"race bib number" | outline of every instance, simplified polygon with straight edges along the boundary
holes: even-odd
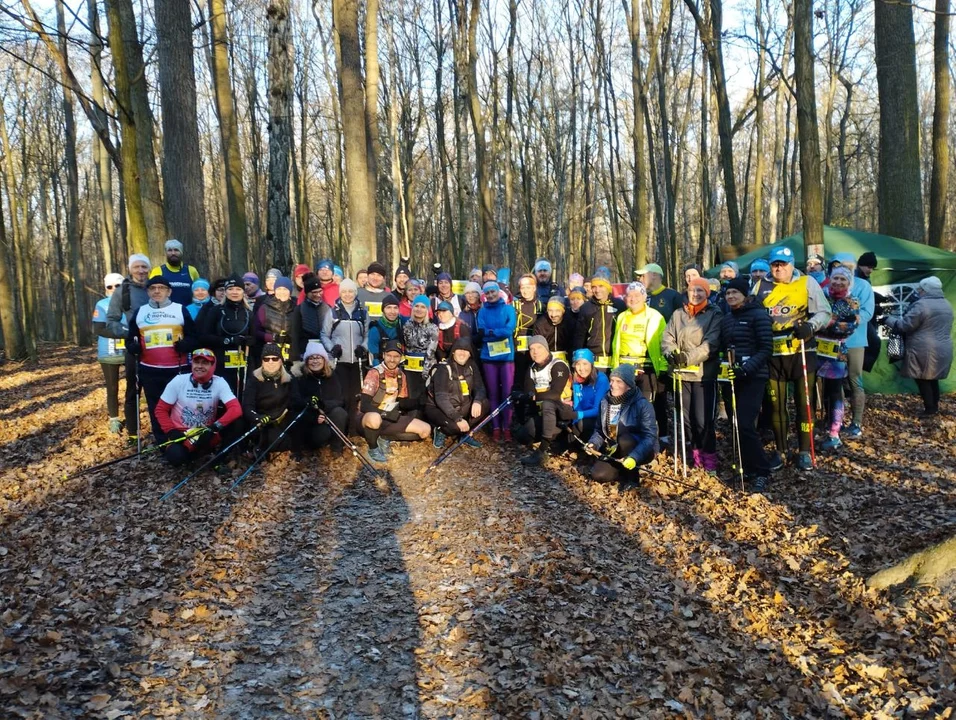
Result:
[[[835,359],[840,358],[840,341],[833,341],[821,339],[818,339],[816,351],[819,356]]]
[[[406,355],[404,368],[406,371],[417,372],[423,372],[424,357],[419,355]]]
[[[488,352],[490,358],[498,357],[509,354],[510,350],[509,340],[505,339],[499,341],[488,343]]]
[[[516,342],[516,350],[519,352],[527,352],[529,349],[529,336],[526,335],[517,337]]]
[[[245,367],[246,363],[245,353],[239,350],[227,350],[225,353],[225,368],[236,369]]]
[[[145,348],[150,350],[155,349],[172,347],[177,340],[182,339],[181,331],[168,328],[163,329],[157,329],[145,330],[143,334]]]
[[[468,397],[470,394],[470,390],[467,381],[463,379],[459,379],[460,386],[460,390],[463,397]]]
[[[797,354],[800,349],[799,340],[783,336],[773,337],[773,356],[784,356]]]
[[[125,349],[125,339],[108,339],[107,346],[107,350],[109,354],[117,354]]]
[[[374,318],[382,316],[382,302],[366,302],[366,308],[369,316]]]
[[[641,367],[644,365],[645,360],[643,357],[631,356],[622,356],[620,359],[620,364],[626,364]]]
[[[717,379],[720,382],[730,382],[733,380],[730,376],[730,362],[721,362]]]
[[[564,351],[553,351],[552,353],[553,357],[566,363],[567,363],[567,353]]]
[[[607,369],[611,368],[612,363],[612,359],[610,356],[602,355],[596,358],[594,364],[596,368],[603,369]]]

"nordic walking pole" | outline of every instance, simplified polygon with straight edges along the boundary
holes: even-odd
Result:
[[[141,419],[141,408],[140,404],[141,394],[140,373],[141,365],[138,356],[136,359],[136,379],[135,377],[137,403],[136,404],[136,421],[137,443],[137,455],[141,454],[142,450]]]
[[[678,430],[678,401],[676,387],[677,387],[676,370],[672,374],[672,389],[674,397],[672,408],[673,422],[672,449],[674,457],[674,471],[676,476],[678,470],[678,450],[677,445],[679,437]]]
[[[808,375],[805,346],[805,341],[801,339],[800,344],[802,367],[803,382],[806,404],[806,414],[808,426],[807,430],[809,435],[811,462],[815,467],[815,453],[813,433],[813,422],[810,396],[809,392]]]
[[[137,452],[86,468],[70,476],[65,476],[63,480],[70,480],[75,479],[87,474],[119,463],[128,460],[149,455],[158,450],[168,446],[183,441],[188,438],[181,438],[169,440],[162,443],[150,446],[146,448],[141,452]]]
[[[381,477],[381,473],[350,439],[327,415],[323,415],[328,426],[336,436],[351,452],[353,456],[359,460],[364,467],[377,477]]]
[[[735,348],[731,345],[728,349],[728,360],[730,364],[731,372],[730,385],[732,416],[732,426],[733,442],[735,453],[735,461],[737,464],[737,473],[740,479],[741,491],[744,492],[744,474],[742,460],[742,450],[740,442],[739,423],[736,400],[736,392],[735,387],[736,379],[733,369],[735,362]]]
[[[449,457],[470,438],[485,425],[503,411],[511,402],[510,395],[483,420],[460,439],[457,443],[446,450],[425,470],[426,474],[434,469]]]
[[[289,431],[303,416],[309,408],[308,404],[299,413],[279,434],[273,442],[257,457],[246,471],[236,479],[228,489],[228,491],[233,491],[245,478],[249,476],[254,469],[285,436]]]
[[[240,437],[204,463],[197,469],[160,497],[160,501],[168,500],[173,495],[190,480],[206,468],[222,458],[238,444],[260,429],[260,425],[257,423]]]
[[[684,407],[682,389],[682,380],[679,368],[675,373],[677,380],[676,391],[678,395],[678,400],[680,405],[679,414],[680,442],[681,446],[682,466],[682,474],[685,480],[687,476],[686,434],[686,430],[684,422]]]

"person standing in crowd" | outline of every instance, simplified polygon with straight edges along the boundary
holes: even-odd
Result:
[[[593,363],[594,357],[590,350],[584,348],[574,351],[572,358],[572,384],[574,420],[571,430],[581,441],[587,441],[595,432],[601,402],[609,390],[609,380],[606,374],[597,370]]]
[[[334,423],[343,433],[349,424],[342,388],[333,372],[326,350],[320,342],[314,341],[308,343],[303,355],[303,363],[297,363],[292,367],[293,383],[292,391],[293,401],[293,411],[297,414],[304,408],[309,407],[299,424],[299,445],[305,449],[315,450],[328,446],[337,454],[345,448],[340,438],[332,432],[329,422]]]
[[[446,272],[442,272],[437,275],[436,279],[437,295],[431,299],[431,315],[437,319],[437,308],[442,303],[448,303],[452,309],[453,316],[457,318],[461,311],[461,299],[453,292],[452,279],[450,274]]]
[[[772,355],[773,339],[770,319],[764,308],[749,295],[749,281],[744,277],[737,277],[729,282],[725,290],[725,298],[729,312],[722,317],[722,341],[724,356],[731,365],[733,389],[732,399],[729,383],[722,383],[725,405],[733,413],[735,401],[741,453],[744,474],[754,492],[763,492],[769,480],[770,463],[764,451],[756,424],[769,374],[768,364]]]
[[[285,362],[290,365],[292,360],[292,336],[293,314],[296,307],[292,298],[292,280],[280,276],[274,283],[273,293],[262,298],[253,317],[253,335],[255,343],[252,349],[253,367],[258,367],[259,360],[265,344],[273,343],[278,346]]]
[[[453,307],[449,302],[443,301],[436,307],[436,315],[438,331],[437,338],[436,361],[444,360],[449,357],[456,342],[460,337],[471,343],[471,333],[470,326],[463,322],[460,318],[455,316]]]
[[[221,304],[225,298],[225,278],[219,278],[212,284],[212,292],[210,300],[212,304]]]
[[[806,273],[821,285],[827,276],[824,266],[824,258],[817,254],[812,254],[808,256],[806,263]]]
[[[682,421],[689,430],[694,467],[703,467],[709,473],[716,473],[718,464],[714,423],[716,411],[716,380],[719,368],[719,352],[721,345],[721,312],[708,300],[709,286],[705,278],[697,277],[690,280],[687,304],[673,314],[665,329],[662,341],[662,350],[669,362],[674,374],[680,373],[682,414]],[[674,428],[675,440],[679,435],[678,429]]]
[[[115,338],[108,335],[106,329],[110,300],[115,291],[121,289],[125,278],[118,273],[110,273],[104,277],[106,296],[98,301],[95,307],[92,319],[94,332],[97,336],[97,358],[103,373],[107,397],[108,429],[111,434],[119,434],[123,428],[119,413],[119,402],[118,397],[120,368],[125,362],[125,331],[122,338]],[[125,315],[121,314],[119,319],[121,324],[126,321]],[[132,376],[128,376],[128,384],[133,382]]]
[[[572,381],[568,365],[551,354],[544,338],[535,334],[529,341],[529,353],[531,364],[523,381],[524,389],[519,398],[530,410],[520,431],[520,441],[529,445],[536,440],[540,440],[538,447],[532,454],[521,459],[521,463],[528,466],[540,466],[550,457],[551,446],[561,432],[560,423],[570,423],[574,418]]]
[[[576,338],[578,337],[578,329],[581,316],[580,311],[587,301],[587,292],[582,285],[571,288],[568,297],[568,301],[569,311],[566,315],[565,319],[569,324],[572,334],[572,347],[575,347]]]
[[[286,368],[281,348],[276,343],[268,342],[262,347],[261,365],[249,375],[248,382],[242,401],[242,407],[244,418],[249,425],[260,424],[258,452],[262,452],[272,444],[292,421],[293,396],[292,391],[292,377]],[[292,440],[288,435],[272,450],[277,451],[289,449]],[[282,278],[290,283],[289,278]]]
[[[258,276],[255,272],[249,271],[242,276],[244,291],[250,304],[254,304],[259,298],[265,294],[260,287],[260,280]]]
[[[210,285],[209,281],[203,278],[200,278],[192,283],[192,298],[190,303],[186,305],[186,309],[192,319],[196,321],[199,314],[203,307],[210,302],[210,292],[209,294]]]
[[[339,286],[345,277],[343,269],[337,265],[333,265],[333,281]]]
[[[404,296],[399,299],[399,314],[406,322],[410,319],[414,300],[421,295],[425,294],[426,285],[423,280],[415,278],[410,278],[406,285],[406,290]],[[429,314],[431,312],[429,305]]]
[[[864,361],[868,343],[868,326],[875,313],[875,297],[871,285],[866,281],[855,282],[857,263],[853,255],[849,253],[839,253],[833,257],[850,272],[850,297],[857,303],[859,317],[853,333],[843,341],[847,352],[846,363],[846,375],[848,379],[851,394],[850,399],[852,413],[851,422],[846,431],[847,437],[856,438],[863,436],[863,421],[866,397],[863,382]],[[831,272],[830,279],[831,284],[833,276]]]
[[[817,335],[817,377],[823,379],[823,394],[827,409],[829,437],[821,446],[821,450],[834,450],[842,444],[840,437],[844,416],[844,392],[843,383],[848,374],[848,340],[860,326],[861,316],[860,304],[853,292],[854,281],[851,270],[839,264],[831,272],[825,293],[831,306],[831,320]]]
[[[394,294],[389,293],[382,301],[382,317],[370,321],[367,336],[367,344],[371,365],[381,364],[385,344],[389,341],[396,340],[400,343],[404,341],[403,328],[405,322],[399,313],[399,303]]]
[[[178,239],[168,239],[164,246],[166,262],[151,269],[149,277],[152,278],[160,275],[166,278],[172,288],[171,301],[185,307],[192,303],[192,283],[200,278],[200,273],[195,267],[183,263],[183,245]]]
[[[297,305],[293,312],[291,332],[292,338],[292,358],[297,361],[305,351],[310,341],[321,342],[321,332],[325,322],[325,318],[331,311],[330,307],[325,303],[321,281],[317,276],[308,276],[305,282],[302,295],[304,300]]]
[[[480,348],[481,366],[491,406],[496,409],[512,392],[515,376],[515,352],[514,337],[517,320],[515,308],[501,297],[501,292],[496,281],[488,280],[483,287],[485,302],[477,317],[478,332],[473,339],[476,347]],[[497,443],[503,439],[507,442],[511,441],[511,428],[512,408],[509,406],[491,420],[493,440]]]
[[[546,312],[537,319],[533,328],[533,333],[544,338],[549,349],[554,357],[568,363],[573,348],[574,334],[574,328],[571,323],[564,320],[567,310],[565,298],[556,295],[551,297],[546,304]]]
[[[332,259],[321,259],[316,268],[316,275],[321,284],[322,296],[324,302],[330,307],[334,306],[335,302],[339,296],[339,285],[334,276],[334,271],[335,267]]]
[[[586,347],[594,354],[596,368],[607,373],[612,365],[612,343],[616,318],[621,308],[611,299],[612,287],[609,281],[601,275],[596,275],[591,279],[592,297],[581,309],[576,330],[577,334],[574,344],[575,349]]]
[[[758,259],[751,262],[750,273],[750,279],[751,289],[755,286],[757,282],[767,277],[770,272],[770,265],[765,259]]]
[[[172,302],[170,282],[165,276],[157,275],[147,281],[148,302],[140,307],[130,320],[127,342],[127,352],[138,356],[138,377],[145,396],[151,421],[152,432],[157,443],[167,440],[155,413],[156,406],[166,386],[173,377],[187,370],[186,357],[194,347],[197,334],[192,320],[181,304]]]
[[[546,305],[550,298],[555,296],[564,297],[564,290],[561,285],[553,280],[553,269],[551,263],[547,259],[539,258],[535,263],[533,270],[536,282],[536,293],[538,301],[543,305]]]
[[[383,362],[369,370],[364,379],[361,390],[361,428],[369,448],[369,458],[375,463],[385,463],[391,453],[390,440],[410,441],[427,439],[431,434],[431,427],[424,421],[415,417],[420,401],[409,396],[408,378],[401,368],[402,348],[398,342],[392,340],[386,344],[383,354]]]
[[[238,421],[242,416],[242,407],[223,377],[215,375],[216,357],[212,350],[205,348],[197,348],[192,352],[191,373],[174,376],[165,387],[156,405],[155,414],[164,436],[172,440],[182,440],[166,447],[164,451],[165,458],[170,465],[178,467],[205,450],[229,442],[238,437]],[[219,405],[224,407],[223,414],[217,417]]]
[[[783,455],[787,452],[789,419],[787,408],[788,384],[793,383],[798,422],[799,451],[796,458],[796,468],[809,471],[813,466],[810,451],[814,397],[807,398],[805,388],[814,388],[817,363],[814,335],[830,322],[830,307],[819,284],[807,275],[795,275],[793,251],[786,247],[777,247],[769,254],[772,278],[765,278],[754,285],[752,292],[769,313],[774,337],[773,357],[770,362],[770,379],[768,387],[776,452],[771,458],[771,469],[776,470],[783,466]],[[806,351],[806,384],[804,380],[801,347]],[[807,416],[808,404],[812,415]]]
[[[539,315],[544,312],[544,305],[538,300],[536,280],[532,274],[525,274],[518,280],[518,294],[512,302],[516,312],[515,345],[515,375],[520,386],[531,362],[528,352],[528,341],[533,333],[533,329]]]
[[[856,276],[868,281],[872,273],[878,266],[878,261],[874,252],[869,251],[864,253],[858,258],[856,266]]]
[[[365,307],[369,321],[382,316],[381,304],[384,297],[391,292],[385,283],[387,271],[383,264],[377,261],[370,264],[367,269],[367,281],[364,287],[360,285],[357,296],[359,300]]]
[[[900,375],[915,380],[924,406],[921,418],[931,418],[939,414],[940,392],[939,381],[947,378],[953,361],[953,347],[952,328],[954,320],[953,307],[944,295],[941,280],[934,275],[920,280],[917,300],[913,302],[902,317],[886,316],[882,320],[891,330],[904,336],[904,355],[900,369]]]
[[[357,298],[357,284],[350,279],[343,279],[339,285],[340,296],[331,312],[326,315],[321,334],[321,341],[331,359],[335,361],[334,372],[343,390],[349,419],[350,433],[357,428],[357,400],[361,390],[364,366],[368,351],[366,346],[367,316],[364,307]]]
[[[470,335],[475,336],[477,331],[477,316],[482,304],[481,294],[481,285],[475,282],[470,282],[466,284],[463,299],[462,310],[458,317],[469,327]],[[476,353],[479,348],[475,347]]]
[[[296,304],[302,304],[306,295],[304,287],[307,276],[311,275],[312,273],[308,265],[300,263],[293,268],[292,279],[294,287],[293,293],[296,300]]]
[[[658,394],[659,376],[667,371],[668,366],[661,350],[661,342],[666,324],[662,314],[647,306],[647,290],[641,282],[633,282],[628,285],[625,297],[627,309],[617,317],[615,333],[612,344],[612,366],[616,367],[621,364],[630,364],[635,366],[635,378],[637,385],[646,398],[653,404]]]
[[[395,296],[399,298],[404,294],[407,283],[411,277],[411,273],[408,264],[408,258],[403,258],[396,269],[393,277],[394,285],[392,292]]]
[[[647,305],[658,312],[663,316],[665,323],[669,320],[675,310],[683,306],[683,299],[680,292],[668,287],[663,284],[663,269],[659,264],[651,263],[636,271],[639,281],[645,286],[647,293]]]
[[[424,401],[426,381],[436,362],[435,354],[438,346],[438,327],[429,321],[429,299],[424,295],[420,295],[413,301],[411,318],[403,325],[404,350],[405,358],[403,369],[408,385],[408,396],[419,403]]]
[[[225,279],[225,298],[221,305],[215,306],[201,316],[203,321],[198,327],[199,342],[202,346],[213,349],[216,355],[216,366],[219,370],[219,374],[227,383],[235,395],[241,398],[240,376],[244,378],[248,361],[248,351],[252,343],[252,322],[253,314],[247,302],[241,278],[235,275]]]
[[[141,306],[148,303],[149,297],[146,287],[150,270],[150,262],[147,256],[140,254],[132,254],[128,262],[129,276],[122,282],[118,292],[114,289],[107,311],[104,335],[115,340],[123,340],[124,347],[129,334],[129,323]],[[138,397],[140,389],[138,375],[138,358],[134,353],[126,352],[124,359],[124,372],[126,380],[124,399],[124,417],[129,443],[136,444],[138,439],[136,434],[137,420],[139,409]]]
[[[361,269],[356,272],[355,280],[359,291],[363,289],[367,286],[368,282],[368,273],[366,269]]]
[[[476,266],[471,269],[469,273],[468,280],[470,282],[481,284],[482,280],[482,272],[481,268]]]
[[[598,424],[588,442],[589,453],[599,456],[590,470],[591,480],[600,483],[622,482],[626,488],[638,481],[638,466],[649,463],[658,453],[658,433],[652,406],[636,387],[633,365],[622,365],[610,371],[609,392],[601,399],[598,415]]]
[[[428,389],[425,408],[426,419],[434,429],[434,447],[443,448],[447,437],[455,437],[467,434],[491,411],[485,386],[479,369],[473,358],[473,351],[470,339],[461,337],[454,342],[447,357],[438,363]],[[464,441],[469,447],[481,448],[481,443],[473,436]]]

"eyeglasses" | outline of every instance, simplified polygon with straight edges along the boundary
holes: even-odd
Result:
[[[112,290],[120,286],[118,285],[107,285],[105,286],[106,290]]]
[[[275,356],[266,356],[262,358],[262,362],[279,362],[281,361],[281,357]]]

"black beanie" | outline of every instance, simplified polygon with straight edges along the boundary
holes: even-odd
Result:
[[[726,285],[726,290],[735,289],[745,296],[748,295],[750,288],[748,279],[744,276],[739,276],[730,280]]]
[[[870,267],[875,269],[878,265],[877,258],[874,252],[868,251],[860,256],[857,263],[858,266]]]

